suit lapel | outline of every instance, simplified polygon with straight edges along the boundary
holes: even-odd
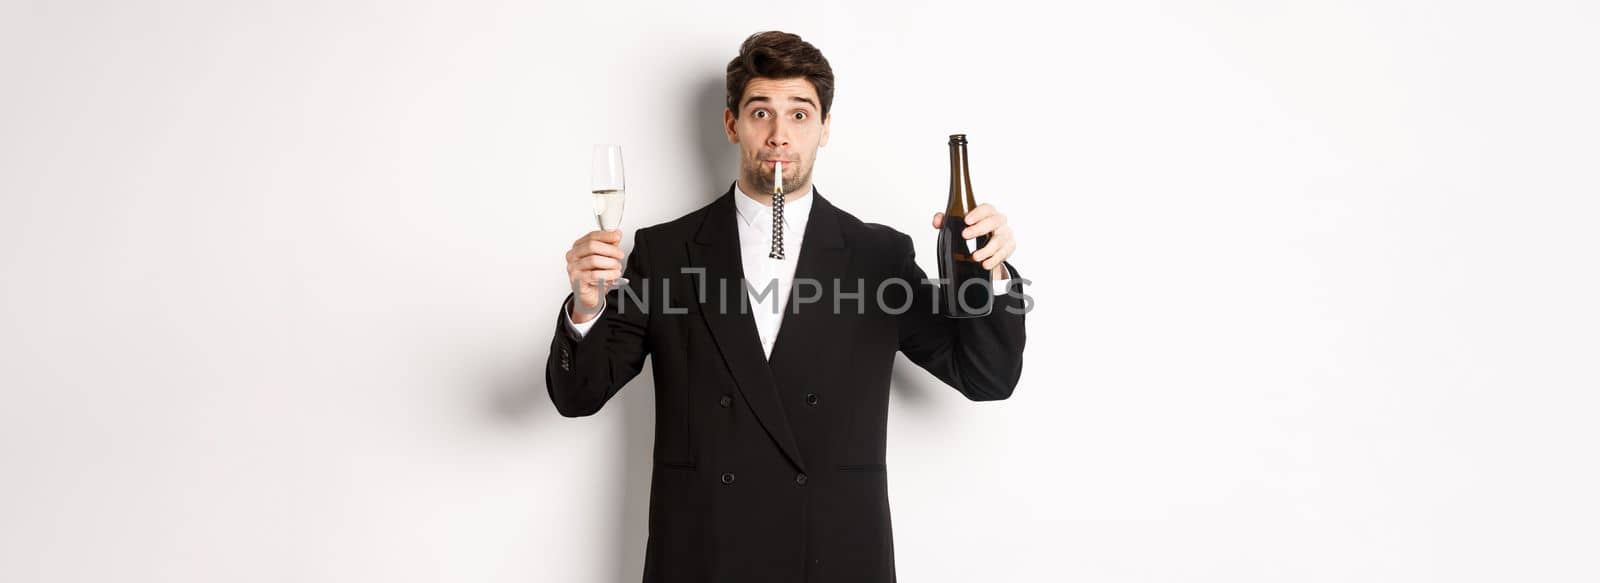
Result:
[[[834,282],[847,293],[856,291],[857,281],[845,281],[851,250],[845,246],[839,223],[838,210],[814,190],[809,196],[814,196],[796,267],[795,279],[770,361],[770,367],[780,379],[814,379],[819,366],[837,362],[836,350],[848,346],[852,325],[860,320],[854,317],[858,304],[854,301],[840,303],[840,313],[834,313]],[[820,291],[821,299],[801,305],[796,298],[803,293],[815,295]],[[820,289],[801,283],[807,281],[819,284]],[[861,302],[872,295],[870,290],[865,290]]]
[[[688,246],[691,265],[705,268],[704,279],[695,286],[707,292],[699,295],[700,311],[740,392],[764,429],[794,465],[804,473],[805,468],[800,451],[781,403],[775,379],[763,353],[753,317],[748,310],[740,310],[741,301],[745,301],[744,276],[735,215],[734,188],[730,186],[729,191],[709,207],[695,238]]]

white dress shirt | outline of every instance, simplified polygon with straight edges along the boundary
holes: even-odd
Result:
[[[815,194],[815,187],[805,196],[785,199],[784,226],[784,252],[786,259],[769,258],[772,242],[772,210],[736,186],[737,228],[750,308],[764,353],[770,358],[793,285],[794,276]],[[598,316],[580,324],[572,323],[569,308],[562,312],[567,325],[581,339],[598,320]],[[1010,279],[992,281],[995,296],[1005,295]]]
[[[793,285],[794,276],[815,193],[815,188],[799,198],[784,197],[784,233],[783,242],[785,259],[771,259],[773,217],[772,208],[759,202],[742,191],[735,197],[742,262],[745,273],[747,294],[763,351],[770,358]]]

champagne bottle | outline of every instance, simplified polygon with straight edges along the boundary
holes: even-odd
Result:
[[[961,233],[966,228],[965,217],[977,206],[972,190],[968,164],[967,141],[965,134],[954,134],[949,137],[950,167],[950,188],[942,227],[938,233],[937,256],[941,289],[941,312],[951,318],[965,318],[987,316],[993,308],[993,291],[990,272],[971,256],[989,242],[989,235],[982,235],[971,241],[964,240]]]

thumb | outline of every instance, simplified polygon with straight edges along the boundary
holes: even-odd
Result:
[[[936,212],[932,219],[932,226],[937,229],[942,227],[944,216],[942,212]]]

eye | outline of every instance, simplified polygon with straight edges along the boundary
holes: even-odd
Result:
[[[759,109],[753,112],[753,116],[759,119],[766,119],[768,112],[764,109]]]
[[[805,112],[795,112],[795,119],[798,121],[803,121],[807,116]]]

